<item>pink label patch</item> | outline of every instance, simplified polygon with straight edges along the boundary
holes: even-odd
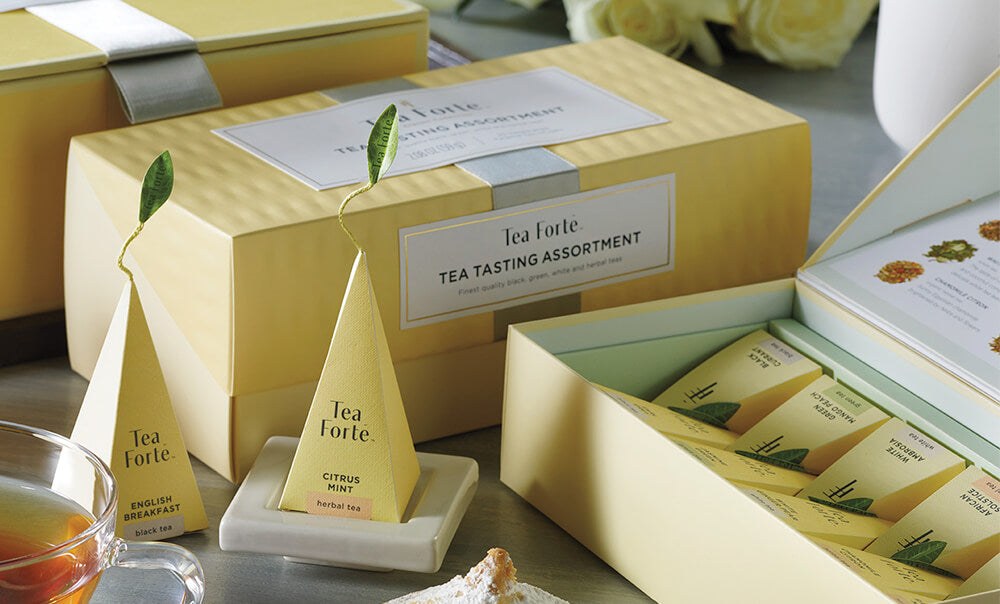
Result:
[[[990,476],[986,476],[972,483],[978,490],[998,504],[1000,504],[1000,481]]]
[[[369,520],[372,518],[372,511],[373,503],[371,499],[327,493],[313,492],[307,492],[306,512],[312,514],[353,518]]]

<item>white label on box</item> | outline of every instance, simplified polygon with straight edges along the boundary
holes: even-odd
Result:
[[[747,489],[740,489],[743,493],[773,515],[779,518],[788,518],[788,515],[782,510],[776,506],[772,502],[755,490]]]
[[[911,428],[907,427],[896,433],[896,439],[901,442],[904,446],[913,451],[918,455],[931,460],[941,454],[944,450],[942,446],[921,433]]]
[[[760,343],[759,346],[773,355],[783,364],[791,365],[805,358],[799,353],[782,342],[774,338],[767,338]]]
[[[672,174],[399,230],[401,313],[401,329],[518,305],[671,270],[674,266],[673,247],[674,215],[674,175]]]
[[[448,86],[385,93],[315,111],[218,129],[213,132],[317,190],[367,181],[366,145],[373,123],[390,103],[395,103],[399,112],[399,150],[389,175],[400,175],[502,152],[581,139],[668,122],[664,118],[554,66]]]

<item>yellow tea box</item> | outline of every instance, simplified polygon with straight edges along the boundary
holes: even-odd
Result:
[[[743,433],[793,395],[821,375],[821,368],[814,362],[763,330],[758,330],[733,343],[708,359],[687,374],[654,399],[653,403],[717,426]]]
[[[5,12],[11,3],[0,4],[0,181],[0,321],[63,308],[63,230],[67,151],[72,136],[128,126],[127,116],[149,120],[148,109],[155,108],[155,119],[192,112],[195,108],[179,99],[198,82],[205,85],[195,89],[230,107],[423,70],[427,67],[428,11],[407,0],[302,0],[287,3],[262,0],[176,0],[129,0],[125,2],[87,3],[78,26],[38,13],[71,10],[74,3]],[[143,25],[165,35],[135,36],[129,14],[143,19]],[[104,13],[111,4],[126,12],[124,20]],[[95,332],[108,328],[110,309]],[[103,36],[86,36],[87,27],[99,29]],[[136,155],[149,158],[163,147]],[[164,142],[165,147],[178,150],[182,145]],[[209,102],[197,109],[213,108]]]
[[[743,491],[748,497],[798,531],[811,537],[816,537],[856,548],[863,549],[892,526],[892,522],[873,517],[854,514],[792,496],[761,489],[744,489]]]
[[[71,143],[67,170],[66,297],[67,338],[72,368],[88,377],[115,300],[103,266],[81,260],[119,247],[129,223],[120,201],[135,188],[133,159],[154,144],[174,149],[175,163],[202,167],[179,181],[151,247],[135,250],[136,275],[157,347],[164,349],[164,371],[190,451],[215,470],[236,481],[243,477],[268,435],[298,435],[315,389],[355,250],[348,241],[326,237],[336,218],[336,203],[361,179],[343,182],[363,147],[343,132],[361,128],[390,102],[400,107],[401,150],[392,176],[346,213],[367,253],[413,438],[422,441],[500,423],[507,327],[518,321],[587,311],[787,276],[796,270],[806,248],[809,200],[809,130],[804,121],[626,39],[609,38],[345,87],[317,86],[317,92],[77,137]],[[742,183],[737,194],[717,177],[720,171]],[[572,129],[580,138],[546,138]],[[378,110],[359,115],[378,100]]]
[[[813,477],[806,474],[773,466],[721,449],[680,438],[672,438],[674,443],[696,459],[727,480],[743,487],[766,489],[793,496],[807,486]]]
[[[602,386],[596,385],[603,391],[616,401],[635,415],[657,430],[668,435],[684,438],[688,440],[717,447],[725,447],[733,443],[739,436],[733,432],[711,425],[653,404],[633,396]]]
[[[867,513],[890,520],[898,520],[965,468],[965,461],[931,438],[897,418],[893,418],[835,462],[797,496],[858,513]]]
[[[950,598],[956,598],[989,591],[1000,590],[1000,555],[997,555],[984,564],[980,569],[966,579],[959,588],[952,593]]]
[[[888,415],[853,390],[829,377],[822,375],[751,428],[727,448],[748,457],[790,469],[819,474],[855,445],[889,419]]]
[[[814,542],[831,555],[877,588],[910,592],[917,595],[944,599],[961,585],[961,579],[949,577],[929,571],[921,570],[897,561],[868,552],[822,539],[813,538]]]
[[[969,467],[931,495],[902,518],[887,532],[865,549],[871,552],[924,569],[953,574],[963,578],[970,577],[989,560],[1000,554],[1000,481],[978,468]]]

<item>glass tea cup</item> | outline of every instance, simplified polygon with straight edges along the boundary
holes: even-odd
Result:
[[[204,573],[196,557],[185,549],[168,543],[125,541],[114,536],[117,513],[117,484],[108,466],[90,451],[60,435],[36,428],[0,421],[0,602],[7,604],[29,604],[44,603],[83,604],[89,601],[103,570],[109,567],[168,570],[180,580],[184,592],[182,604],[201,604],[204,593]]]

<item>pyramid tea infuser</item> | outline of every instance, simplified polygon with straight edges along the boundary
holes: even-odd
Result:
[[[153,161],[145,175],[140,195],[139,222],[122,247],[116,264],[127,278],[71,436],[72,440],[90,449],[110,467],[119,484],[119,499],[116,532],[121,537],[146,540],[167,538],[208,527],[207,519],[188,455],[175,416],[132,273],[124,264],[126,249],[141,233],[146,223],[168,199],[173,187],[173,167],[169,152],[165,151]],[[92,489],[92,485],[79,484],[67,465],[57,467],[54,485],[58,489]]]

